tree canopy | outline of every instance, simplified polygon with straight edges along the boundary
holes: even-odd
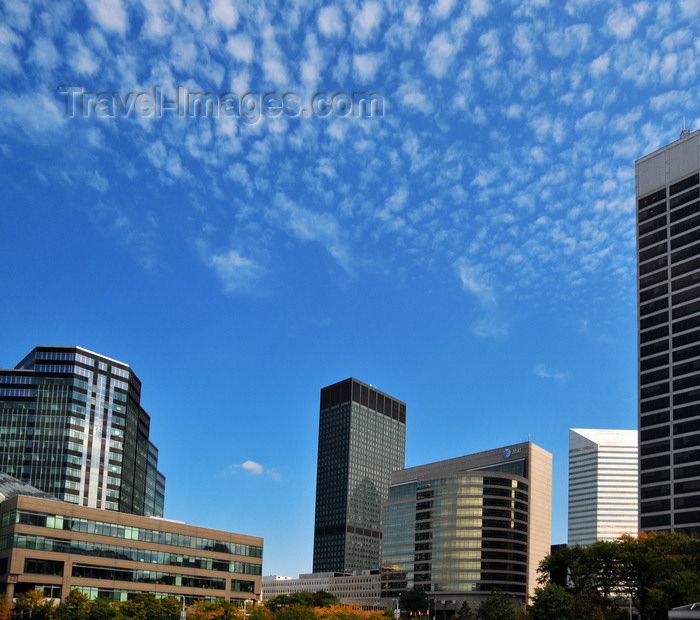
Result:
[[[561,587],[575,598],[573,613],[584,613],[591,617],[593,607],[599,607],[599,617],[606,620],[626,616],[620,611],[630,606],[639,610],[643,620],[667,620],[667,611],[675,607],[700,601],[700,541],[693,537],[671,532],[640,533],[638,538],[624,536],[615,541],[600,541],[586,547],[577,546],[559,549],[540,563],[540,584],[547,587],[547,592],[542,592],[535,597],[530,612],[537,613],[536,608],[561,593],[552,589],[553,584]]]

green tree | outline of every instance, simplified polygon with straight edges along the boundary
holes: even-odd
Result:
[[[289,605],[297,605],[305,607],[315,607],[315,596],[313,592],[307,591],[299,591],[288,594]]]
[[[247,616],[249,620],[273,620],[273,613],[266,604],[258,604],[247,608]]]
[[[694,602],[700,593],[700,540],[679,533],[665,532],[640,533],[639,538],[623,537],[623,548],[621,572],[621,584],[632,599],[634,606],[638,608],[644,620],[666,620],[668,610],[674,607]]]
[[[572,611],[572,616],[573,620],[604,620],[604,606],[602,596],[592,589],[589,589],[579,593],[575,596],[575,600]]]
[[[90,603],[89,597],[76,589],[73,589],[58,606],[55,610],[55,617],[61,620],[88,620],[89,615]]]
[[[460,608],[455,615],[454,620],[474,620],[474,616],[469,603],[465,600],[462,604]]]
[[[598,541],[584,549],[583,558],[588,581],[593,589],[602,597],[603,607],[606,609],[610,607],[616,597],[616,592],[619,588],[621,575],[620,570],[621,566],[622,546],[621,541]]]
[[[511,597],[499,590],[494,590],[490,597],[482,602],[479,607],[477,615],[477,620],[515,620],[515,612]]]
[[[137,620],[179,620],[180,610],[180,603],[178,599],[171,598],[165,599],[159,599],[152,593],[139,593],[133,599],[122,602],[119,606],[119,613],[126,618]]]
[[[574,596],[570,593],[563,586],[553,583],[551,583],[542,588],[536,588],[529,611],[531,616],[534,620],[569,620],[572,616],[572,611],[575,601]]]
[[[52,620],[55,609],[53,600],[46,598],[44,590],[31,590],[26,592],[18,594],[15,598],[14,608],[15,614],[23,618],[32,618],[32,620]]]
[[[265,606],[274,613],[279,609],[283,607],[287,607],[290,605],[289,596],[285,594],[281,594],[270,597],[265,603]]]
[[[88,610],[88,620],[113,620],[120,614],[113,600],[105,598],[97,598],[90,603]]]
[[[316,607],[325,607],[336,606],[340,605],[340,600],[335,596],[324,590],[319,590],[313,594],[313,605]]]

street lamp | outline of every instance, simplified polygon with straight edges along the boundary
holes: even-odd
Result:
[[[395,620],[397,620],[400,616],[399,604],[399,600],[395,598],[392,598],[391,601],[393,602],[394,606],[394,616]]]

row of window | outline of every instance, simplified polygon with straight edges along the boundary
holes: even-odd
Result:
[[[130,540],[136,540],[159,544],[169,545],[260,558],[262,557],[262,547],[253,546],[225,541],[221,541],[150,529],[126,526],[105,522],[19,510],[5,512],[2,518],[2,527],[15,523],[78,532],[108,536]]]

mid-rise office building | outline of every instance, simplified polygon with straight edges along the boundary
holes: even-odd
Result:
[[[424,589],[437,609],[447,614],[455,613],[466,599],[475,608],[497,588],[523,605],[537,586],[537,570],[539,563],[551,550],[552,458],[550,453],[529,442],[500,448],[394,472],[388,500],[384,508],[384,532],[382,558],[383,577],[382,596],[395,599],[405,590]]]
[[[700,131],[684,132],[678,140],[635,161],[638,277],[639,421],[640,529],[673,531],[690,534],[700,534],[700,185]]]
[[[406,404],[358,380],[351,378],[321,389],[313,564],[313,573],[339,572],[344,573],[378,568],[380,561],[382,502],[387,498],[392,472],[405,466]]]
[[[0,470],[61,500],[80,505],[142,515],[163,516],[165,477],[157,470],[158,451],[149,438],[150,418],[140,404],[141,383],[128,365],[79,347],[56,347],[38,346],[13,369],[0,369]]]
[[[355,605],[360,607],[364,610],[382,610],[392,606],[391,602],[381,598],[380,591],[381,584],[380,577],[380,569],[357,571],[351,573],[339,573],[335,572],[323,573],[301,574],[296,578],[280,576],[262,576],[262,600],[266,601],[275,596],[303,591],[308,592],[315,592],[324,591],[338,598],[342,605]]]
[[[588,545],[600,540],[612,541],[625,534],[636,536],[638,529],[638,434],[636,430],[584,429],[569,429],[568,541],[568,545]]]
[[[49,499],[18,481],[8,484],[8,477],[3,474],[0,478],[0,494],[4,497],[0,507],[0,592],[10,599],[29,590],[43,590],[47,597],[62,600],[75,588],[92,599],[100,597],[123,602],[140,593],[152,593],[159,598],[174,597],[189,605],[198,600],[226,600],[233,601],[260,600],[263,544],[262,538],[193,526],[169,520],[85,507]]]

